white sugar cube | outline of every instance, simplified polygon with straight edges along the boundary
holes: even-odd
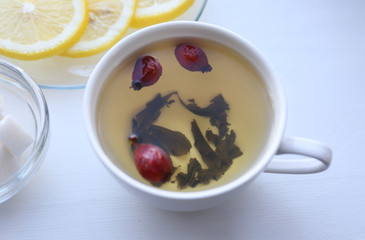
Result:
[[[17,160],[13,154],[9,152],[9,150],[2,144],[0,144],[0,186],[14,174],[19,168],[19,164]]]
[[[6,115],[0,122],[0,142],[2,142],[14,155],[19,156],[33,143],[34,139],[31,135],[29,135],[15,119],[9,115]]]

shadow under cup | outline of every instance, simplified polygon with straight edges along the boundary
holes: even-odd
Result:
[[[283,136],[286,120],[286,107],[284,95],[280,82],[276,79],[270,66],[263,56],[248,42],[240,36],[232,32],[217,26],[198,22],[175,22],[155,25],[144,29],[128,36],[111,49],[100,61],[93,72],[86,87],[84,99],[84,109],[86,124],[91,144],[104,165],[120,182],[135,194],[140,196],[154,206],[166,209],[180,211],[187,211],[203,209],[214,206],[233,195],[238,190],[244,187],[263,171],[269,163],[272,157],[276,154]],[[200,191],[187,192],[183,191],[170,191],[154,187],[135,178],[128,171],[124,171],[119,163],[113,158],[104,142],[101,132],[102,127],[98,121],[98,117],[101,97],[111,79],[121,67],[120,66],[129,63],[132,56],[138,56],[143,50],[154,44],[165,42],[166,40],[181,41],[191,40],[199,42],[208,42],[222,46],[247,60],[253,67],[260,77],[267,100],[270,105],[269,113],[268,126],[254,160],[250,160],[250,165],[242,169],[240,173],[227,183],[213,188],[204,188]],[[122,95],[127,99],[129,97]]]

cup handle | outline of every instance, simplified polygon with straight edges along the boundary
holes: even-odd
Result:
[[[302,174],[315,173],[320,172],[326,170],[329,166],[331,162],[332,158],[332,150],[324,143],[309,139],[296,137],[284,137],[281,142],[278,150],[277,155],[288,154],[293,154],[305,156],[305,158],[291,159],[285,159],[273,158],[265,170],[265,172],[274,173],[297,174]]]

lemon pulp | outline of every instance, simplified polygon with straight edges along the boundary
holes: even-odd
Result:
[[[85,32],[79,41],[73,46],[61,55],[71,57],[84,57],[96,54],[108,49],[121,39],[127,30],[134,15],[136,7],[136,0],[88,0],[89,12],[89,23]]]
[[[86,0],[22,0],[12,1],[0,0],[0,28],[2,29],[0,33],[0,53],[6,56],[26,60],[32,60],[52,56],[64,51],[77,42],[85,30],[88,22],[88,9]]]

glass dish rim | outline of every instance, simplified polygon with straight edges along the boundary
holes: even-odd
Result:
[[[0,66],[5,68],[13,75],[17,78],[15,83],[9,81],[8,83],[16,87],[20,86],[29,93],[34,101],[39,117],[39,121],[36,120],[37,127],[40,127],[39,132],[36,136],[35,141],[36,141],[33,149],[27,160],[11,178],[1,187],[0,204],[8,200],[19,192],[29,183],[44,161],[45,156],[47,152],[49,143],[50,119],[48,105],[45,97],[40,87],[23,69],[7,61],[0,59]],[[1,73],[6,76],[13,78],[11,75],[9,76],[5,73]]]
[[[86,87],[87,81],[83,84],[71,85],[56,85],[38,83],[38,84],[41,89],[60,90],[78,90],[83,89]],[[203,0],[202,4],[197,15],[196,16],[193,21],[199,21],[200,18],[205,8],[208,1],[209,0]]]

